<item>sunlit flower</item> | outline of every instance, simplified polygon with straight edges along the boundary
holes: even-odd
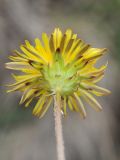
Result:
[[[98,49],[100,48],[92,48],[91,45],[87,44],[77,37],[77,34],[73,34],[71,30],[67,29],[64,35],[59,28],[56,28],[50,37],[45,33],[42,34],[42,43],[39,38],[35,38],[35,46],[31,45],[29,41],[26,40],[24,45],[20,45],[21,52],[15,50],[13,55],[9,57],[13,62],[6,63],[6,67],[9,69],[18,70],[23,74],[17,75],[12,74],[16,82],[8,86],[12,88],[7,92],[15,91],[19,91],[24,92],[19,104],[25,103],[26,108],[35,97],[38,100],[33,110],[33,114],[42,118],[54,100],[52,96],[59,94],[61,102],[61,111],[65,116],[68,108],[72,111],[79,112],[84,119],[86,116],[86,111],[84,105],[84,99],[92,107],[97,111],[101,111],[102,107],[92,95],[101,96],[111,93],[107,89],[101,88],[95,84],[103,78],[105,69],[106,69],[107,65],[104,65],[98,68],[95,67],[96,62],[100,59],[101,56],[105,54],[107,48]]]

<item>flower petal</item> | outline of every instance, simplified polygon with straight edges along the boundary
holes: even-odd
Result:
[[[39,116],[40,113],[44,104],[46,99],[44,95],[42,95],[39,99],[33,110],[33,114],[37,116]]]
[[[101,111],[102,109],[101,105],[97,102],[97,101],[91,94],[84,90],[80,89],[81,95],[86,101],[87,102],[89,103],[91,107],[92,107],[97,111]]]
[[[74,93],[74,95],[79,105],[80,109],[80,115],[84,118],[86,118],[86,113],[85,108],[80,98],[79,98],[77,93]]]
[[[32,67],[26,62],[9,62],[5,64],[5,67],[9,69],[18,70],[27,69],[25,68],[29,69]]]
[[[46,99],[46,104],[44,105],[40,113],[39,114],[39,118],[42,118],[45,114],[49,108],[52,102],[53,98],[51,97],[49,97],[47,101]]]

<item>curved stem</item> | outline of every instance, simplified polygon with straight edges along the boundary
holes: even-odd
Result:
[[[65,160],[64,145],[63,135],[62,130],[61,113],[61,98],[59,94],[58,94],[54,96],[54,112],[55,126],[56,143],[57,145],[57,152],[58,160]]]

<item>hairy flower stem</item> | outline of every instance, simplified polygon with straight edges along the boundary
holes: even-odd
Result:
[[[54,95],[54,111],[55,125],[55,133],[56,137],[57,151],[58,160],[65,160],[64,145],[63,135],[62,130],[61,113],[61,98],[59,94],[58,93],[55,97]]]

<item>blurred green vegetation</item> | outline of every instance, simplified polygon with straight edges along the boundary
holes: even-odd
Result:
[[[20,44],[24,42],[24,39],[28,39],[32,40],[38,34],[45,31],[49,33],[49,30],[53,30],[52,26],[69,27],[73,29],[76,33],[79,32],[85,34],[85,38],[94,33],[93,38],[87,38],[94,41],[99,45],[99,41],[104,45],[109,49],[109,53],[108,58],[110,59],[109,72],[106,76],[108,76],[104,82],[112,92],[111,96],[105,97],[105,101],[104,112],[100,114],[100,120],[99,118],[99,114],[95,114],[96,117],[92,120],[88,114],[88,121],[90,118],[90,122],[86,126],[86,122],[76,121],[74,115],[73,116],[68,127],[65,119],[65,131],[69,134],[69,129],[71,130],[69,135],[67,134],[66,139],[69,143],[67,148],[71,147],[70,154],[74,153],[75,155],[74,159],[83,159],[76,156],[83,154],[91,156],[89,150],[92,149],[91,151],[95,154],[97,158],[101,159],[116,159],[112,157],[117,151],[120,156],[120,139],[119,141],[120,129],[119,130],[120,115],[119,108],[120,104],[119,99],[120,91],[118,82],[120,77],[119,74],[118,64],[120,64],[120,0],[51,0],[35,0],[21,0],[23,1],[15,0],[11,1],[5,0],[0,0],[0,29],[1,37],[0,35],[1,52],[0,65],[2,66],[0,71],[1,75],[0,79],[1,83],[0,90],[0,127],[3,133],[10,133],[7,131],[13,130],[22,126],[26,126],[37,121],[39,119],[32,115],[32,110],[35,104],[35,101],[27,108],[24,107],[24,105],[19,105],[21,95],[14,93],[6,94],[6,88],[2,87],[5,86],[7,80],[10,81],[10,76],[11,70],[7,71],[4,67],[4,63],[8,61],[8,55],[10,55],[12,49],[17,49]],[[8,152],[2,143],[4,154],[10,156],[9,151],[12,147],[7,144],[8,148]],[[49,142],[46,135],[50,132],[47,129],[48,133],[45,134],[40,131],[41,135],[44,134],[46,141],[40,146],[44,147],[44,143]],[[39,145],[35,144],[33,147],[37,146],[38,150],[42,156],[43,149],[39,148]],[[77,147],[73,146],[73,140],[78,145]],[[3,143],[7,137],[5,134],[5,139],[1,135]],[[108,138],[111,138],[116,141],[112,143]],[[112,150],[108,150],[111,144],[113,146]],[[50,122],[49,124],[52,129],[53,124]],[[84,145],[85,152],[82,150],[80,151]],[[21,140],[24,145],[25,139]],[[46,123],[43,119],[45,125],[49,120],[47,119]],[[49,149],[45,151],[49,154]],[[18,150],[15,150],[16,154],[18,154]],[[35,143],[40,142],[36,139]],[[17,148],[15,144],[15,145],[13,150]],[[29,151],[32,153],[33,148]],[[96,30],[98,31],[98,35],[96,34]],[[52,137],[48,139],[52,141]],[[50,143],[50,147],[54,144]],[[105,153],[105,157],[101,158]],[[90,157],[87,159],[95,159]],[[109,126],[112,129],[108,130]],[[82,143],[85,141],[86,145]],[[18,131],[14,134],[17,135]],[[100,37],[100,40],[96,39]],[[50,118],[48,116],[44,118]],[[48,126],[42,125],[48,128]],[[72,131],[75,134],[71,134]],[[28,150],[29,148],[29,142],[28,144]],[[108,153],[108,158],[106,155]],[[105,40],[102,38],[105,37]],[[92,145],[95,144],[95,147]],[[115,153],[114,152],[114,147],[115,149]],[[101,42],[103,39],[103,43]],[[90,130],[94,130],[93,132]],[[29,136],[27,135],[25,138]],[[117,78],[116,73],[118,76]],[[21,149],[20,154],[21,156]]]
[[[34,107],[31,107],[35,105],[31,104],[31,106],[27,108],[24,107],[24,105],[19,105],[19,100],[16,100],[16,102],[12,101],[14,102],[9,105],[9,110],[8,108],[7,110],[5,106],[2,107],[4,108],[2,111],[1,109],[0,118],[0,128],[3,128],[9,130],[7,129],[12,129],[14,127],[18,126],[22,124],[23,125],[27,123],[30,123],[32,120],[32,123],[34,119],[36,119],[35,117],[33,120],[32,112],[32,108]]]

